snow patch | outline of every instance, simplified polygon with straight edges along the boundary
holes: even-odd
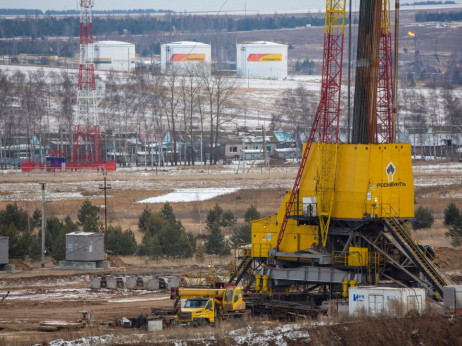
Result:
[[[218,196],[235,192],[239,190],[239,188],[197,188],[193,189],[176,189],[174,192],[163,195],[142,200],[136,203],[158,203],[173,202],[171,203],[180,202],[185,202],[202,201],[212,199]]]

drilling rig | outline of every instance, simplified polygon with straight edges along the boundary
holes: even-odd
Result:
[[[432,248],[419,243],[408,226],[408,220],[414,217],[414,192],[410,143],[399,143],[396,137],[396,121],[392,116],[397,109],[393,102],[393,89],[390,8],[390,0],[360,2],[353,117],[350,143],[339,143],[340,104],[345,16],[345,0],[327,0],[325,20],[321,97],[308,139],[304,146],[300,166],[292,189],[287,192],[277,213],[252,222],[251,251],[242,261],[231,277],[231,282],[240,283],[247,277],[247,286],[263,292],[283,292],[298,286],[306,292],[323,292],[325,300],[334,297],[348,297],[348,287],[365,286],[421,287],[436,300],[442,300],[443,287],[454,284],[435,262],[435,254]]]
[[[79,69],[76,112],[75,122],[73,133],[71,164],[69,168],[74,169],[80,169],[115,170],[115,162],[107,162],[103,161],[101,149],[101,139],[99,122],[97,108],[103,97],[104,85],[96,83],[94,68],[93,24],[92,23],[92,9],[96,0],[80,0],[80,40]]]

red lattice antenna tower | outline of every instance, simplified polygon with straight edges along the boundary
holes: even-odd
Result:
[[[299,207],[294,205],[297,194],[310,150],[317,134],[319,144],[324,143],[338,143],[342,68],[345,12],[345,0],[326,0],[326,9],[324,39],[321,98],[313,124],[303,153],[301,162],[294,185],[291,191],[291,195],[287,204],[284,217],[277,240],[276,250],[278,250],[283,238],[289,216]],[[318,187],[318,213],[320,217],[320,226],[323,237],[323,245],[325,245],[325,238],[329,224],[331,203],[333,195],[332,180],[336,167],[336,149],[334,154],[327,147],[325,152],[321,144],[318,149],[320,153],[319,167],[320,173]],[[324,201],[319,201],[321,193]]]
[[[72,162],[75,164],[98,164],[102,163],[100,140],[100,134],[97,113],[97,107],[102,98],[97,92],[94,69],[94,55],[92,25],[92,8],[94,5],[94,0],[80,0],[80,60],[77,99],[77,112],[74,129],[73,140]]]
[[[377,95],[377,116],[376,139],[376,143],[393,143],[392,130],[392,47],[391,31],[390,8],[390,0],[382,0],[382,6],[380,36],[379,69]]]

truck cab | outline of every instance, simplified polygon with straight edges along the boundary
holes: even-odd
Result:
[[[199,325],[204,324],[215,324],[215,303],[213,298],[201,297],[196,298],[188,298],[185,302],[184,306],[180,308],[176,317],[178,323],[185,324]]]
[[[241,310],[245,310],[246,308],[245,302],[244,302],[243,298],[242,287],[228,287],[225,292],[224,294],[223,301],[223,309],[225,312],[229,312]]]

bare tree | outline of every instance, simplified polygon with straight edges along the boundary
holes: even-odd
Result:
[[[198,111],[199,103],[199,98],[198,91],[200,87],[199,84],[199,76],[200,70],[198,70],[197,66],[191,65],[185,70],[185,74],[181,80],[181,91],[183,110],[183,119],[185,132],[189,132],[189,145],[185,158],[185,163],[187,159],[188,164],[194,165],[195,160],[194,153],[194,141],[193,120]]]
[[[445,116],[447,125],[456,126],[462,126],[462,101],[457,95],[454,90],[454,86],[450,83],[446,83],[442,89],[440,93],[443,100],[443,107],[445,112]]]
[[[312,94],[300,82],[296,89],[291,89],[284,91],[282,99],[276,101],[276,106],[279,111],[279,116],[273,116],[273,121],[282,124],[284,130],[292,134],[293,138],[297,141],[298,145],[301,145],[301,133],[307,133],[312,125],[315,114],[317,97]]]
[[[160,165],[163,156],[162,149],[162,139],[161,135],[162,135],[164,129],[163,124],[164,96],[163,96],[166,89],[163,84],[164,78],[162,74],[155,72],[149,75],[149,83],[147,89],[147,93],[149,108],[150,117],[146,120],[145,127],[146,129],[151,128],[155,135],[153,139],[160,141],[158,144],[158,162]],[[146,130],[146,137],[148,134],[148,130]]]
[[[409,92],[409,110],[410,114],[409,119],[414,127],[418,127],[423,130],[427,130],[427,102],[425,96],[417,90],[411,89]]]
[[[11,136],[12,124],[12,108],[13,102],[12,87],[7,75],[0,70],[0,124],[2,124],[0,142],[0,158],[6,157],[6,148],[7,140],[8,136]]]
[[[176,165],[178,164],[177,153],[177,144],[176,121],[179,103],[180,103],[180,94],[177,89],[180,85],[179,71],[171,66],[165,76],[166,91],[163,93],[164,101],[164,108],[167,115],[167,122],[168,128],[171,138],[173,141],[173,155],[171,158],[171,163]]]
[[[58,150],[60,154],[64,154],[63,139],[63,132],[66,130],[69,136],[69,144],[72,140],[74,114],[73,107],[76,103],[76,81],[73,77],[67,70],[63,70],[59,76],[59,110],[64,118],[64,125],[61,121],[61,117],[59,117],[58,125],[58,129],[60,133],[60,142]]]
[[[234,116],[226,116],[226,110],[232,106],[232,96],[236,89],[236,79],[229,76],[223,73],[215,73],[211,75],[205,65],[200,72],[200,78],[205,100],[206,111],[209,116],[210,135],[209,142],[209,150],[210,156],[209,160],[210,164],[216,164],[217,162],[218,135],[221,124],[222,125],[226,122],[231,120]]]

